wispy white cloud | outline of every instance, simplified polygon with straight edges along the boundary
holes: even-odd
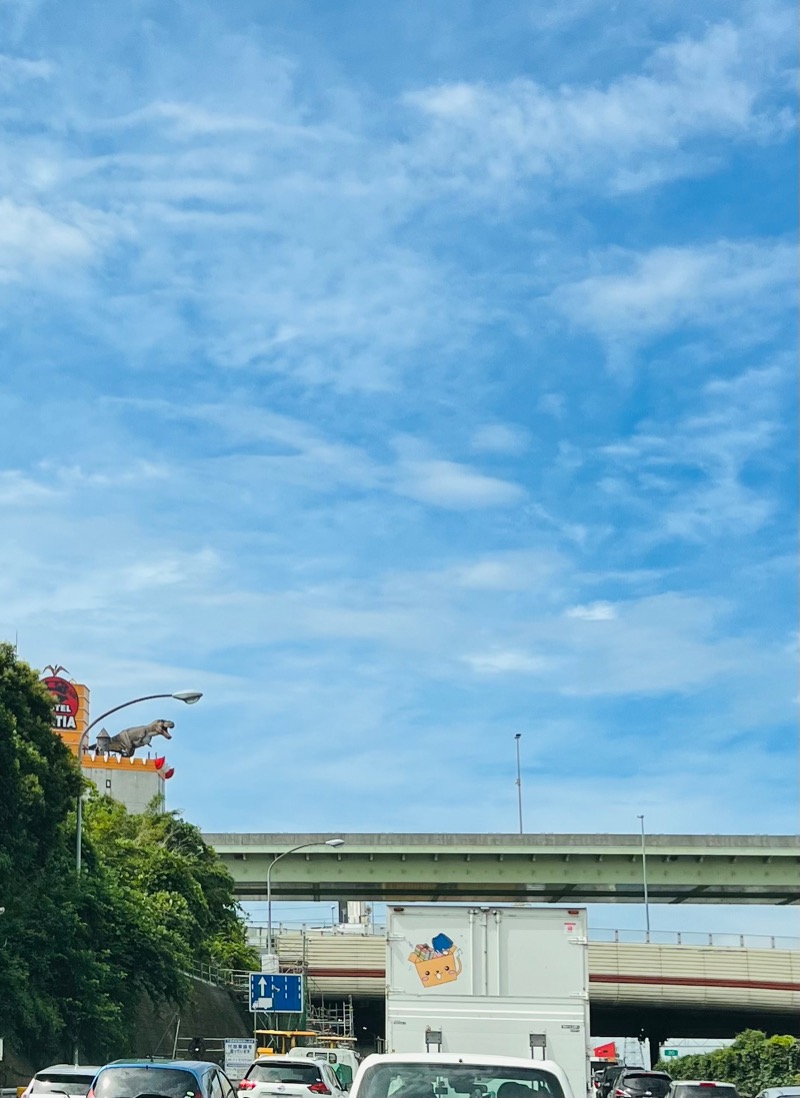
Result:
[[[15,56],[7,54],[0,54],[0,88],[6,89],[27,81],[49,80],[54,75],[55,67],[50,61]]]
[[[647,340],[671,332],[697,329],[718,331],[726,342],[756,343],[770,339],[776,319],[791,308],[796,271],[795,247],[791,242],[781,240],[768,242],[720,241],[711,245],[658,248],[643,254],[615,253],[599,262],[610,269],[559,288],[551,296],[552,303],[570,319],[595,333],[615,351],[632,349]]]
[[[524,491],[518,484],[481,473],[462,463],[440,460],[408,460],[401,463],[396,488],[402,494],[422,502],[450,509],[463,509],[505,507],[520,503],[524,498]]]
[[[485,424],[474,431],[471,441],[474,449],[481,452],[516,455],[523,453],[528,449],[530,441],[527,431],[509,424]]]
[[[702,38],[685,37],[654,50],[641,74],[621,76],[602,87],[560,87],[555,91],[524,77],[502,84],[460,82],[424,88],[408,95],[408,103],[430,119],[430,134],[420,153],[454,186],[470,186],[488,195],[494,189],[512,188],[534,179],[576,183],[588,178],[613,191],[639,190],[672,177],[701,172],[709,161],[701,142],[726,138],[762,141],[787,135],[792,120],[770,102],[770,74],[753,59],[781,46],[780,31],[774,22],[754,21],[746,28],[724,22],[710,27]]]
[[[586,621],[611,621],[617,616],[614,605],[608,602],[601,601],[585,605],[577,605],[569,608],[566,612],[567,616],[573,618]]]
[[[510,650],[499,650],[464,656],[464,660],[474,671],[480,674],[496,675],[510,673],[521,673],[539,675],[547,671],[552,664],[546,658],[526,652]]]
[[[8,469],[0,471],[0,505],[12,507],[37,507],[43,498],[55,496],[55,489],[35,478],[30,476],[19,470]]]
[[[731,378],[711,379],[701,389],[701,399],[692,410],[673,422],[648,421],[625,441],[604,449],[615,473],[605,490],[623,500],[637,498],[651,511],[651,536],[703,541],[734,537],[740,539],[761,529],[775,515],[779,500],[755,477],[760,464],[771,464],[774,447],[787,435],[784,412],[793,390],[792,366],[786,361],[764,367],[747,369]]]
[[[21,279],[27,273],[71,269],[88,261],[94,253],[93,241],[81,225],[57,218],[35,205],[21,205],[8,198],[0,198],[0,283]]]

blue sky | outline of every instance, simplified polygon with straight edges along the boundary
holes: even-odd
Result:
[[[515,830],[514,733],[521,732],[527,829],[634,831],[641,811],[653,832],[797,830],[795,220],[794,7],[776,0],[633,4],[367,0],[246,2],[0,0],[0,524],[0,629],[36,667],[56,661],[91,686],[94,712],[138,693],[198,688],[206,698],[192,711],[139,713],[174,717],[172,801],[207,830]]]

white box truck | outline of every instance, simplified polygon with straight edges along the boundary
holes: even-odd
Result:
[[[387,969],[386,1052],[487,1053],[556,1061],[565,1071],[576,1098],[584,1098],[589,1092],[589,1022],[587,918],[585,909],[572,908],[496,907],[482,908],[446,905],[390,906],[387,913]]]

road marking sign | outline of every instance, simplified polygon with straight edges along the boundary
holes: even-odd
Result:
[[[295,974],[250,973],[250,1012],[289,1013],[302,1013],[303,1005],[303,976]]]

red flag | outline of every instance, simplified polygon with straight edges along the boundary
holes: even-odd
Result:
[[[163,766],[166,760],[166,756],[157,757],[154,761],[154,765],[156,770],[160,770]]]
[[[611,1042],[595,1047],[594,1052],[594,1058],[598,1059],[615,1060],[617,1059],[617,1050],[615,1042]]]
[[[175,771],[174,768],[170,768],[163,775],[165,780],[169,779],[173,776]]]

